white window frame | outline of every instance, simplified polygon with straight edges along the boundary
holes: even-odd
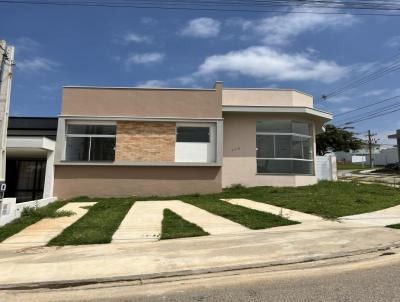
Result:
[[[211,161],[203,162],[191,161],[194,163],[216,163],[217,161],[217,124],[213,122],[211,123],[203,122],[199,123],[185,122],[179,122],[177,123],[176,124],[176,136],[175,136],[177,139],[177,129],[180,127],[194,127],[209,128],[209,142],[189,142],[187,143],[194,144],[209,144],[211,149],[211,154],[212,159]],[[178,142],[176,139],[175,144],[181,144],[181,143],[185,144],[187,142]],[[177,161],[176,159],[177,155],[175,153],[175,162],[179,163],[180,162],[186,162],[184,161]]]
[[[313,134],[312,130],[311,123],[307,122],[303,122],[294,120],[290,120],[291,123],[297,122],[298,123],[305,123],[309,125],[310,134],[308,135],[290,132],[274,132],[256,131],[256,137],[260,135],[263,136],[273,136],[273,145],[274,157],[256,157],[256,164],[258,160],[280,160],[284,161],[284,160],[309,162],[313,163],[312,169],[314,169],[314,158],[313,142],[312,137],[313,139]],[[276,153],[276,136],[292,136],[306,138],[310,139],[311,143],[310,142],[311,154],[311,159],[297,158],[290,157],[288,158],[281,158],[275,157]],[[309,174],[285,173],[278,173],[270,172],[272,173],[258,172],[257,170],[257,174],[264,175],[276,174],[295,175],[313,175],[313,173]],[[303,141],[301,141],[301,147],[302,157],[304,157]],[[256,145],[256,155],[258,150]]]
[[[69,125],[88,125],[107,126],[111,125],[116,127],[116,132],[117,130],[117,124],[116,122],[108,121],[67,121],[65,125],[65,137],[63,149],[63,160],[66,161],[66,150],[67,142],[68,138],[78,137],[83,138],[81,137],[86,137],[90,138],[89,143],[88,156],[88,160],[83,160],[78,162],[97,162],[95,161],[90,160],[91,156],[91,149],[92,139],[93,137],[98,138],[115,138],[116,140],[116,134],[112,135],[100,134],[69,134],[68,131]],[[72,161],[67,161],[70,162],[74,162]],[[115,151],[115,146],[114,149]]]

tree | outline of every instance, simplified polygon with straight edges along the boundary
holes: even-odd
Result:
[[[356,137],[354,133],[341,128],[338,128],[333,125],[329,124],[326,128],[325,132],[318,134],[316,138],[316,146],[318,154],[323,155],[327,153],[329,148],[333,151],[343,151],[348,152],[351,150],[357,150],[363,148],[363,141]]]

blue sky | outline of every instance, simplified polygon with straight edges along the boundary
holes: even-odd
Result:
[[[59,114],[61,103],[61,86],[66,85],[206,87],[212,87],[215,80],[223,80],[225,87],[265,87],[294,88],[312,94],[316,100],[324,93],[329,92],[366,73],[396,54],[400,48],[400,17],[373,17],[346,15],[282,14],[192,11],[168,11],[162,10],[70,7],[22,6],[0,4],[1,38],[16,46],[16,65],[13,82],[11,114],[22,116],[55,116]],[[399,71],[328,100],[316,103],[316,107],[338,114],[369,103],[400,94]],[[386,139],[387,135],[400,127],[400,111],[390,115],[356,124],[355,131],[362,133],[368,129],[378,133],[382,143],[395,142]]]

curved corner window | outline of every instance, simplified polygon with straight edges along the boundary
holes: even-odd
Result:
[[[266,121],[257,121],[256,132],[256,143],[257,173],[262,174],[292,174],[313,175],[313,146],[311,128],[309,123],[300,122],[288,120],[268,120]]]
[[[114,161],[115,155],[116,129],[116,125],[103,125],[81,124],[68,124],[67,127],[66,139],[65,158],[66,161],[97,161],[101,162],[108,161]]]

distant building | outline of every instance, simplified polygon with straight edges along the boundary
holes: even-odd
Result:
[[[395,134],[389,135],[388,138],[393,139],[397,139],[397,144],[398,158],[398,162],[400,162],[400,129],[398,129]]]

